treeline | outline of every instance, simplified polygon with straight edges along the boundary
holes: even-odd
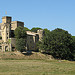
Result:
[[[36,33],[37,31],[38,30],[43,28],[35,27],[31,28],[33,29],[29,29],[26,27],[24,27],[25,31],[31,31]]]
[[[72,36],[72,35],[68,33],[69,32],[62,29],[58,28],[56,29],[51,31],[47,29],[43,29],[44,30],[44,36],[41,41],[40,40],[37,44],[38,51],[43,52],[43,53],[52,55],[54,58],[61,59],[71,60],[75,60],[75,36]],[[38,29],[42,29],[42,28],[37,28],[39,27],[35,28],[32,28],[31,30],[25,27],[24,26],[24,32],[22,31],[23,29],[21,29],[20,33],[18,30],[18,27],[15,31],[15,37],[17,38],[18,42],[17,43],[18,46],[16,48],[20,49],[18,48],[19,46],[21,51],[22,50],[21,47],[21,43],[24,50],[25,47],[25,42],[24,44],[21,42],[25,40],[23,40],[26,36],[22,36],[25,34],[26,35],[26,33],[23,33],[26,31],[30,31],[37,32]],[[18,34],[18,37],[21,35],[21,34],[23,35],[19,38],[18,38],[16,37]],[[20,27],[19,28],[20,30]]]
[[[72,35],[68,33],[69,32],[62,29],[58,28],[57,29],[50,31],[46,29],[44,29],[45,33],[45,34],[41,42],[39,41],[37,45],[39,47],[40,51],[43,51],[45,53],[50,54],[54,57],[58,59],[64,59],[71,60],[75,60],[75,36],[72,36]]]

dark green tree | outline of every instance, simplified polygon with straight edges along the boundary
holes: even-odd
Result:
[[[31,30],[26,27],[24,27],[25,31],[29,31]]]
[[[72,41],[73,39],[72,44],[71,48],[72,52],[72,53],[74,57],[74,61],[75,59],[75,36],[72,36]]]
[[[25,39],[21,38],[19,39],[17,39],[16,42],[16,49],[21,52],[25,51],[25,48],[26,44]]]
[[[50,33],[50,29],[49,31],[46,27],[46,29],[44,29],[44,33],[45,35],[49,33]]]
[[[74,49],[75,49],[75,36],[72,36],[72,40],[73,40],[72,44]]]
[[[23,27],[19,26],[19,27],[15,29],[14,33],[16,38],[18,39],[22,38],[26,38],[27,35],[25,29]]]
[[[37,28],[33,27],[31,30],[31,31],[36,33],[37,31],[38,30],[43,28],[35,27]]]
[[[51,39],[52,39],[50,43],[51,45],[50,49],[51,51],[50,52],[54,57],[62,59],[72,59],[73,57],[71,48],[72,40],[71,35],[66,31],[58,28],[54,30],[51,32],[52,36],[51,34]]]
[[[67,59],[71,60],[73,57],[72,52],[74,51],[71,50],[72,44],[72,39],[70,34],[66,31],[62,29],[56,28],[58,29],[56,29],[52,31],[47,33],[43,38],[42,43],[42,47],[41,45],[42,50],[45,50],[45,52],[49,53],[55,57],[56,58],[63,59]]]
[[[42,41],[38,41],[37,46],[41,52],[44,51],[42,52],[47,52],[47,48],[49,47],[45,46],[47,45],[47,41],[49,38],[50,30],[46,29],[44,29],[44,33],[43,40]],[[48,49],[48,50],[49,50],[50,49]]]
[[[15,34],[14,32],[16,39],[16,49],[22,52],[23,51],[25,50],[26,43],[26,39],[27,35],[25,29],[23,27],[19,26],[20,27],[16,28],[15,32],[14,30]]]

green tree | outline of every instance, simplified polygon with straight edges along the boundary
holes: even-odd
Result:
[[[49,38],[50,30],[46,29],[44,29],[44,33],[43,40],[42,41],[38,41],[37,46],[41,52],[44,51],[42,52],[47,52],[47,48],[49,47],[45,46],[47,45],[47,41]],[[50,49],[48,49],[48,50],[49,50]]]
[[[49,31],[46,27],[46,29],[44,29],[44,34],[47,35],[45,34],[50,33],[50,29]]]
[[[26,43],[25,39],[26,40],[27,35],[25,29],[23,27],[19,26],[20,27],[16,28],[15,32],[14,30],[15,34],[14,32],[16,39],[16,49],[22,52],[23,51],[25,50]]]
[[[31,30],[31,31],[36,33],[37,31],[38,30],[43,28],[35,27],[37,28],[33,27]]]
[[[74,57],[74,61],[75,59],[75,36],[72,36],[72,41],[73,39],[72,44],[71,48],[72,52],[72,53]]]
[[[24,27],[25,31],[29,31],[31,30],[26,27]]]
[[[66,31],[58,28],[52,31],[47,33],[46,36],[43,37],[42,44],[42,48],[41,46],[42,50],[46,50],[44,51],[51,54],[56,58],[63,59],[72,59],[73,57],[71,48],[72,40],[71,35]]]
[[[14,33],[16,38],[18,39],[22,38],[26,38],[27,35],[25,29],[23,27],[19,26],[19,27],[15,29]]]
[[[72,59],[73,57],[71,48],[72,40],[71,35],[66,31],[58,28],[54,30],[50,33],[52,34],[51,39],[52,39],[50,43],[51,44],[50,51],[51,49],[50,53],[55,57],[62,59]]]
[[[16,49],[22,52],[26,50],[25,49],[26,44],[25,39],[21,38],[19,39],[17,39],[16,42]]]

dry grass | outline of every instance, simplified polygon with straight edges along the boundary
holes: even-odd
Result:
[[[75,62],[66,61],[62,61],[60,62],[57,60],[0,60],[0,75],[75,75]]]
[[[28,59],[26,60],[31,59],[38,59],[36,60],[43,59],[52,59],[52,56],[48,55],[45,55],[39,52],[26,53],[23,53],[23,54],[20,52],[0,52],[0,59],[2,60],[6,60],[4,59],[8,60],[12,60],[10,59],[14,60],[17,59],[15,60],[19,60]]]
[[[0,56],[0,60],[1,58],[0,63],[0,75],[75,75],[75,62],[71,61],[61,60],[62,61],[51,59],[51,56],[47,56],[43,54],[39,53],[34,53],[27,55],[29,54],[24,54],[26,55],[19,53],[21,52],[6,52],[2,53],[1,51]],[[5,59],[15,59],[13,60],[3,60]],[[19,60],[14,60],[17,59]]]

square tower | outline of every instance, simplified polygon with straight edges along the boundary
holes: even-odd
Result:
[[[5,43],[6,41],[7,43],[7,41],[10,37],[10,33],[11,29],[10,31],[11,27],[11,17],[5,16],[6,17],[2,17],[2,22],[1,27],[2,33],[1,31],[2,39]]]
[[[2,16],[2,23],[11,23],[11,20],[12,18],[8,16],[4,16],[3,18]]]

